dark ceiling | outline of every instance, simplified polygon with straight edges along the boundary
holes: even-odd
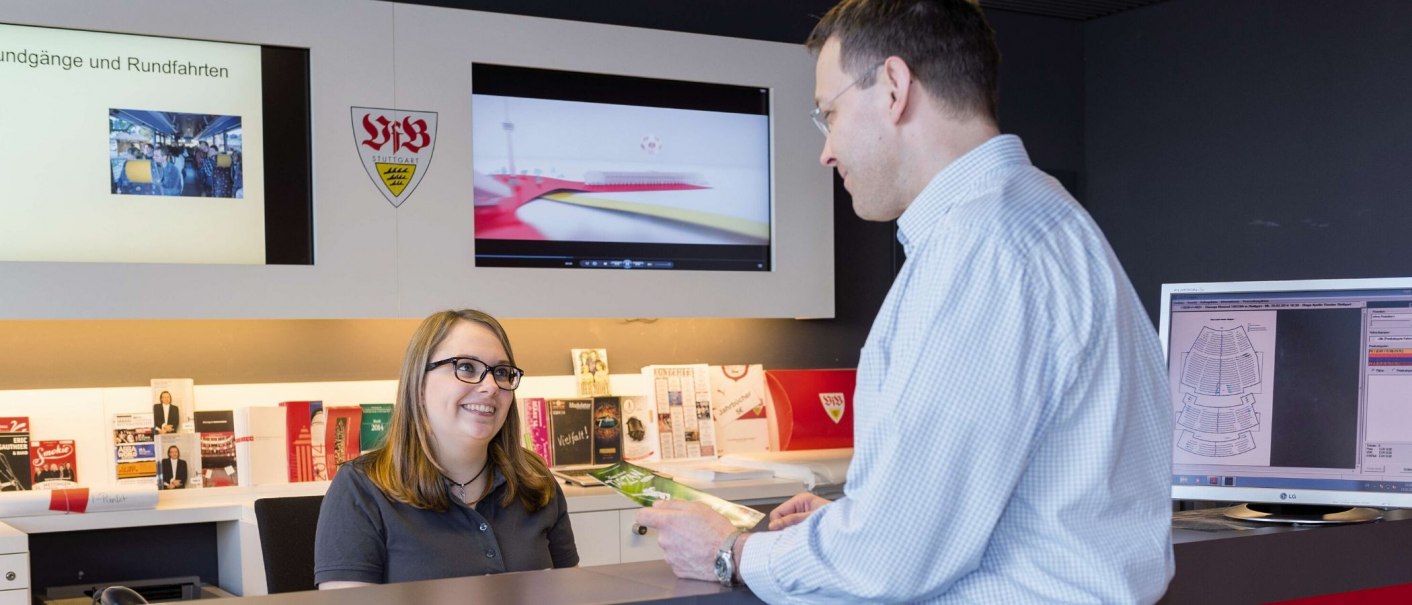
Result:
[[[395,0],[400,2],[539,17],[792,43],[804,42],[817,20],[839,0],[697,0],[688,4],[665,0]],[[991,11],[1004,11],[1076,21],[1085,21],[1163,2],[1168,0],[980,0],[982,6]]]
[[[1084,21],[1114,14],[1132,9],[1159,3],[1165,0],[980,0],[982,6],[990,9]]]

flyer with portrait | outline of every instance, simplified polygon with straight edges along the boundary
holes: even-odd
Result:
[[[574,373],[577,385],[577,393],[578,397],[601,396],[609,394],[609,378],[608,355],[607,350],[602,348],[594,349],[571,349],[571,356],[574,366]]]
[[[765,516],[763,512],[710,495],[655,473],[649,469],[626,462],[621,462],[606,468],[590,471],[590,474],[629,499],[642,506],[652,506],[657,500],[675,500],[696,501],[707,505],[725,517],[736,527],[747,530],[753,529]]]

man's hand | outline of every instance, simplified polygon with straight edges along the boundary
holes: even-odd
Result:
[[[771,511],[769,515],[769,530],[774,531],[781,530],[801,522],[814,512],[831,502],[831,501],[808,492],[801,492]]]
[[[662,500],[654,503],[653,507],[640,509],[635,516],[636,523],[659,531],[658,543],[664,552],[666,561],[679,578],[715,581],[715,558],[718,550],[726,538],[735,528],[729,521],[706,505],[700,503],[672,500]]]

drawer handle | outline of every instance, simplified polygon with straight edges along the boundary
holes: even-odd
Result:
[[[11,571],[6,573],[5,578],[8,581],[14,581],[17,576],[15,572]]]
[[[648,532],[649,527],[635,523],[632,526],[631,531],[636,534],[641,536],[645,536]]]

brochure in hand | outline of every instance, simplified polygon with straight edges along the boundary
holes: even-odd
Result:
[[[765,517],[764,513],[702,492],[655,473],[649,469],[626,462],[621,462],[589,473],[629,499],[643,506],[651,506],[657,500],[681,500],[702,502],[724,516],[736,527],[747,530],[752,529]]]

